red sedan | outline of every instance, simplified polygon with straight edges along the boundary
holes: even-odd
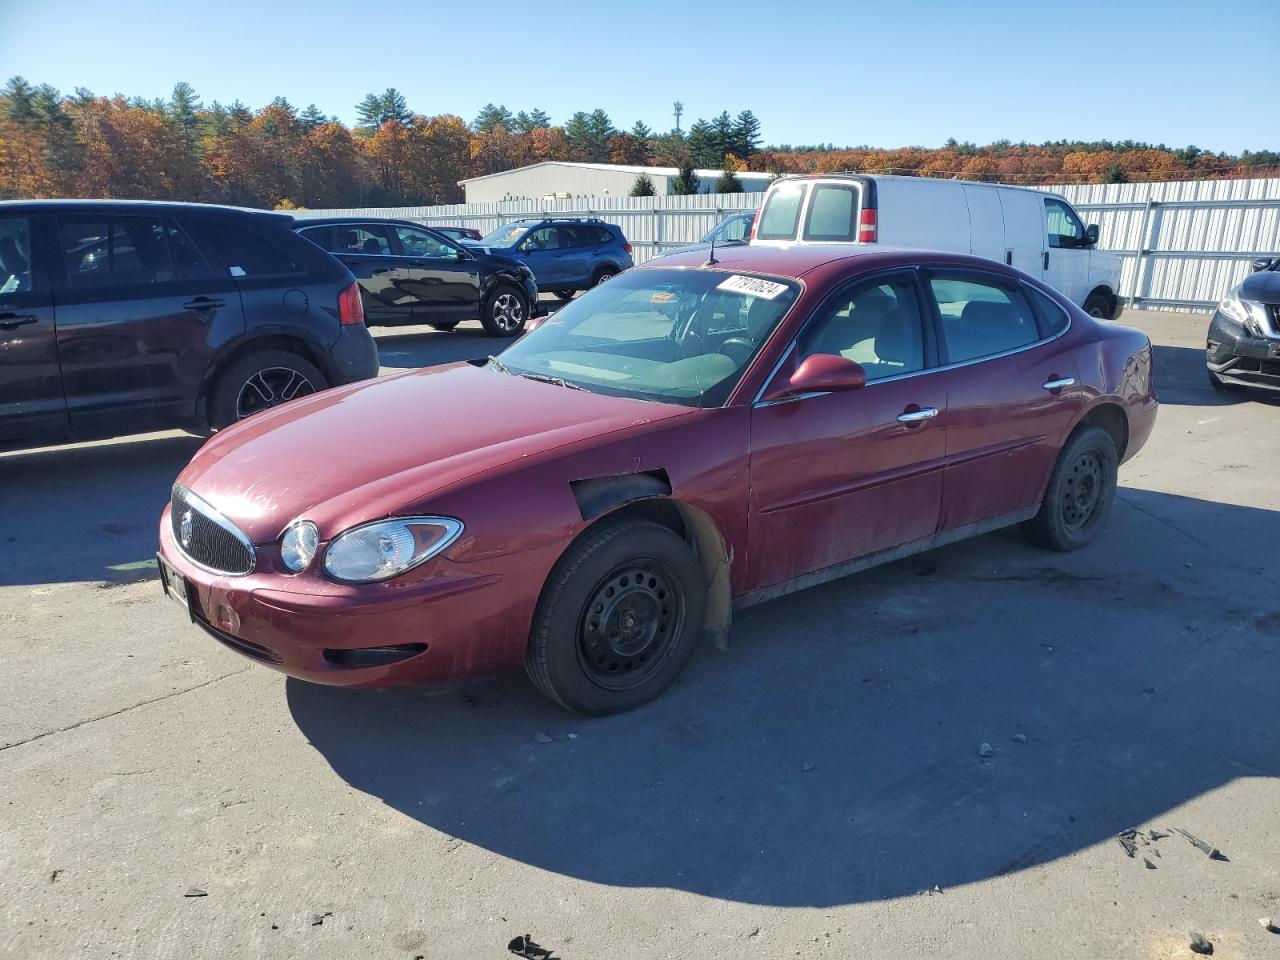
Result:
[[[660,693],[684,667],[700,639],[724,640],[735,609],[999,527],[1018,523],[1045,548],[1072,551],[1099,536],[1116,492],[1117,467],[1144,446],[1156,415],[1149,340],[1138,331],[1092,319],[1056,292],[1009,267],[973,257],[886,249],[809,246],[789,249],[747,247],[674,256],[626,272],[562,309],[496,358],[415,371],[323,392],[248,419],[211,439],[179,477],[160,526],[160,566],[167,593],[184,603],[192,621],[228,647],[292,676],[323,683],[366,687],[433,682],[523,667],[540,690],[569,709],[596,715],[634,707]]]

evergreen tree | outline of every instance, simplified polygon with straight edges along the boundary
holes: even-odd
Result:
[[[758,150],[761,140],[761,123],[751,110],[745,110],[740,112],[734,124],[733,145],[730,151],[740,158],[745,160]]]
[[[272,100],[270,105],[286,112],[292,116],[296,116],[296,109],[284,96],[277,96]]]
[[[1126,170],[1122,163],[1117,161],[1108,165],[1103,172],[1103,183],[1126,183],[1130,181]]]
[[[20,124],[32,118],[33,113],[32,101],[36,90],[21,76],[13,76],[8,82],[0,94],[4,101],[4,115],[7,119]]]
[[[646,174],[640,174],[636,178],[629,195],[633,197],[647,197],[655,195],[655,188],[652,179]]]
[[[228,113],[232,129],[238,130],[248,125],[252,120],[252,114],[249,109],[238,99],[232,103],[228,109]]]
[[[408,107],[406,98],[396,88],[390,87],[381,95],[383,122],[387,120],[395,120],[404,125],[410,125],[412,118],[412,113]]]
[[[530,119],[534,129],[551,129],[551,117],[545,111],[536,108],[530,112]]]
[[[727,153],[734,152],[736,140],[736,129],[734,121],[726,110],[714,118],[710,125],[710,140],[712,151],[712,162],[706,165],[719,167],[723,162],[724,157]]]
[[[203,115],[202,120],[205,134],[212,136],[224,136],[230,133],[232,128],[231,119],[227,109],[221,105],[218,101],[214,101],[210,107]]]
[[[690,127],[687,139],[689,152],[694,163],[703,168],[718,166],[723,158],[723,152],[718,153],[711,126],[700,118]]]
[[[671,182],[672,192],[677,195],[692,195],[699,193],[699,181],[695,171],[693,160],[690,156],[686,155],[679,164],[677,176]]]
[[[487,103],[481,110],[473,124],[474,130],[478,133],[491,133],[500,126],[510,131],[514,128],[515,119],[506,107]]]
[[[325,115],[320,111],[316,105],[312,102],[300,116],[300,119],[305,128],[309,130],[314,128],[327,122]]]
[[[590,140],[590,159],[594,162],[609,162],[609,140],[616,132],[611,120],[606,112],[602,109],[596,109],[590,115],[587,122],[587,127]]]
[[[519,111],[512,120],[509,128],[512,133],[519,135],[527,135],[538,129],[550,129],[550,117],[543,111],[535,108],[532,112]]]
[[[371,130],[380,127],[382,120],[382,98],[377,94],[369,93],[356,107],[359,125],[363,128]]]
[[[190,84],[180,80],[174,87],[168,107],[170,119],[188,144],[194,144],[198,134],[198,112],[201,108],[200,99]]]
[[[743,185],[732,168],[726,168],[715,182],[714,192],[718,194],[743,193]]]

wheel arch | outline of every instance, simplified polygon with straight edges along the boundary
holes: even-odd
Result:
[[[1129,441],[1129,426],[1128,417],[1120,403],[1109,400],[1103,400],[1087,410],[1078,420],[1068,435],[1064,444],[1083,429],[1093,426],[1101,427],[1111,436],[1116,448],[1118,461],[1123,462]]]
[[[1105,299],[1108,305],[1108,311],[1106,319],[1114,319],[1118,312],[1118,296],[1114,290],[1106,283],[1095,286],[1086,297],[1084,302],[1087,303],[1090,299],[1096,295],[1101,296]]]
[[[570,483],[583,520],[588,521],[565,547],[544,581],[539,601],[559,564],[585,536],[603,527],[627,520],[645,520],[669,529],[689,545],[698,560],[707,592],[707,603],[703,626],[704,637],[720,649],[725,649],[732,618],[731,554],[717,523],[707,512],[674,496],[665,470],[587,479]]]
[[[337,379],[332,365],[323,351],[301,337],[280,333],[273,333],[244,340],[232,346],[219,355],[207,367],[198,392],[196,406],[196,418],[199,423],[207,425],[209,416],[208,406],[210,397],[224,371],[232,364],[244,357],[265,350],[282,350],[296,354],[314,365],[332,383]]]

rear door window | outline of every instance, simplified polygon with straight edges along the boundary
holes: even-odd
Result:
[[[804,240],[823,242],[856,242],[858,231],[858,192],[853,186],[842,184],[820,184],[813,187],[804,234]]]
[[[59,239],[67,281],[72,288],[82,289],[129,286],[144,287],[168,283],[177,278],[165,224],[160,218],[121,216],[117,217],[59,218]]]
[[[206,220],[199,223],[199,230],[207,240],[224,267],[235,277],[291,276],[306,273],[304,269],[282,242],[249,224],[222,220]]]
[[[987,282],[969,277],[952,277],[937,275],[930,278],[930,287],[940,314],[948,361],[956,363],[1004,353],[1033,343],[1040,339],[1036,318],[1025,298],[1018,291],[1005,287],[994,280]]]
[[[800,214],[807,188],[804,183],[784,183],[771,190],[765,204],[756,233],[756,238],[762,240],[791,240],[796,238]]]
[[[16,295],[33,290],[31,221],[24,217],[0,217],[0,310],[5,310],[6,304],[16,299]]]
[[[393,229],[406,256],[445,259],[456,259],[458,254],[455,248],[425,230],[397,225]]]

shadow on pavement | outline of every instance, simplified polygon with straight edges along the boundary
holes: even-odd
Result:
[[[1223,406],[1246,402],[1280,403],[1280,391],[1270,391],[1265,388],[1248,389],[1237,391],[1217,391],[1209,383],[1203,349],[1164,345],[1154,345],[1155,379],[1158,399],[1163,404],[1194,406]]]
[[[1280,603],[1274,576],[1245,577],[1225,548],[1197,541],[1196,530],[1243,529],[1260,545],[1280,539],[1280,514],[1126,488],[1105,538],[1084,552],[1064,556],[1037,551],[1009,530],[769,603],[738,617],[727,654],[703,651],[668,695],[638,712],[601,720],[576,719],[541,700],[519,676],[428,698],[418,691],[349,691],[288,681],[287,703],[301,730],[343,780],[426,825],[507,858],[586,881],[622,887],[667,887],[744,903],[819,907],[894,897],[991,878],[1073,853],[1239,777],[1280,775],[1280,703],[1271,673],[1257,669],[1280,639]],[[1144,870],[1115,843],[1107,847],[1126,869]],[[989,761],[977,755],[983,741],[995,748]]]

